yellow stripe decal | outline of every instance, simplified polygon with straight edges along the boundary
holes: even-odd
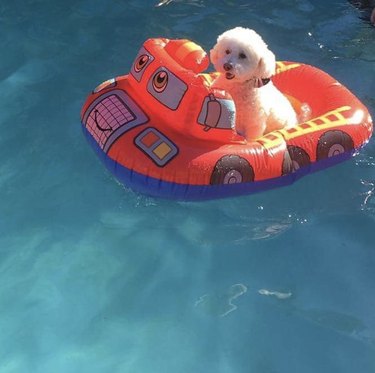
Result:
[[[328,112],[318,117],[314,118],[299,125],[289,130],[284,128],[278,132],[282,133],[285,139],[288,140],[299,136],[317,131],[317,130],[326,129],[348,124],[348,119],[344,117],[343,113],[351,109],[351,106],[344,106]],[[335,119],[330,119],[333,117]]]
[[[277,60],[276,74],[277,74],[293,69],[298,67],[302,65],[298,63],[289,64],[289,65],[282,63],[284,62],[278,61]]]

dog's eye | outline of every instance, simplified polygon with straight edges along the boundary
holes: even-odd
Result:
[[[225,52],[226,54],[230,54],[231,52],[228,48]]]
[[[242,52],[239,54],[239,58],[242,59],[246,59],[247,58],[245,54]]]

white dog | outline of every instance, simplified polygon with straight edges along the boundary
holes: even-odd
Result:
[[[216,44],[210,52],[211,61],[217,71],[221,73],[213,83],[214,87],[223,89],[230,93],[236,106],[236,130],[248,140],[253,140],[268,132],[286,127],[291,127],[297,125],[297,116],[292,106],[286,97],[275,87],[270,79],[275,73],[275,55],[269,50],[261,37],[253,30],[240,27],[236,27],[219,36]]]

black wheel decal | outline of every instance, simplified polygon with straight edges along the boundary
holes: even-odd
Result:
[[[354,143],[351,137],[346,133],[342,131],[338,130],[333,130],[325,133],[321,136],[318,142],[317,149],[317,160],[328,158],[334,156],[347,152],[349,152],[354,149]]]
[[[286,175],[293,172],[293,163],[292,161],[289,152],[287,151],[289,150],[285,151],[283,161],[281,175]]]
[[[288,145],[287,148],[290,159],[291,165],[292,166],[288,166],[291,168],[292,172],[297,171],[299,168],[307,166],[310,164],[310,158],[308,154],[305,150],[300,147],[292,145]],[[284,155],[284,163],[286,162],[286,159]],[[283,166],[283,172],[284,170],[284,165]]]
[[[249,182],[254,181],[254,172],[252,167],[247,160],[243,158],[236,155],[226,155],[221,158],[216,164],[212,173],[210,181],[211,185],[222,184],[229,184]]]

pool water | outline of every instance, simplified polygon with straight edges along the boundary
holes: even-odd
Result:
[[[97,84],[111,77],[127,73],[140,46],[148,37],[190,38],[210,50],[220,32],[238,25],[254,28],[262,35],[278,58],[310,63],[330,73],[350,89],[375,113],[375,29],[361,19],[359,11],[345,1],[301,0],[262,1],[228,0],[187,0],[159,1],[77,0],[14,0],[0,4],[0,86],[1,92],[0,137],[0,373],[36,372],[73,373],[200,373],[311,373],[373,373],[375,369],[375,144],[373,138],[356,158],[322,172],[307,176],[289,187],[249,196],[196,203],[169,201],[142,196],[120,185],[104,168],[86,142],[80,128],[79,113],[86,96]]]

